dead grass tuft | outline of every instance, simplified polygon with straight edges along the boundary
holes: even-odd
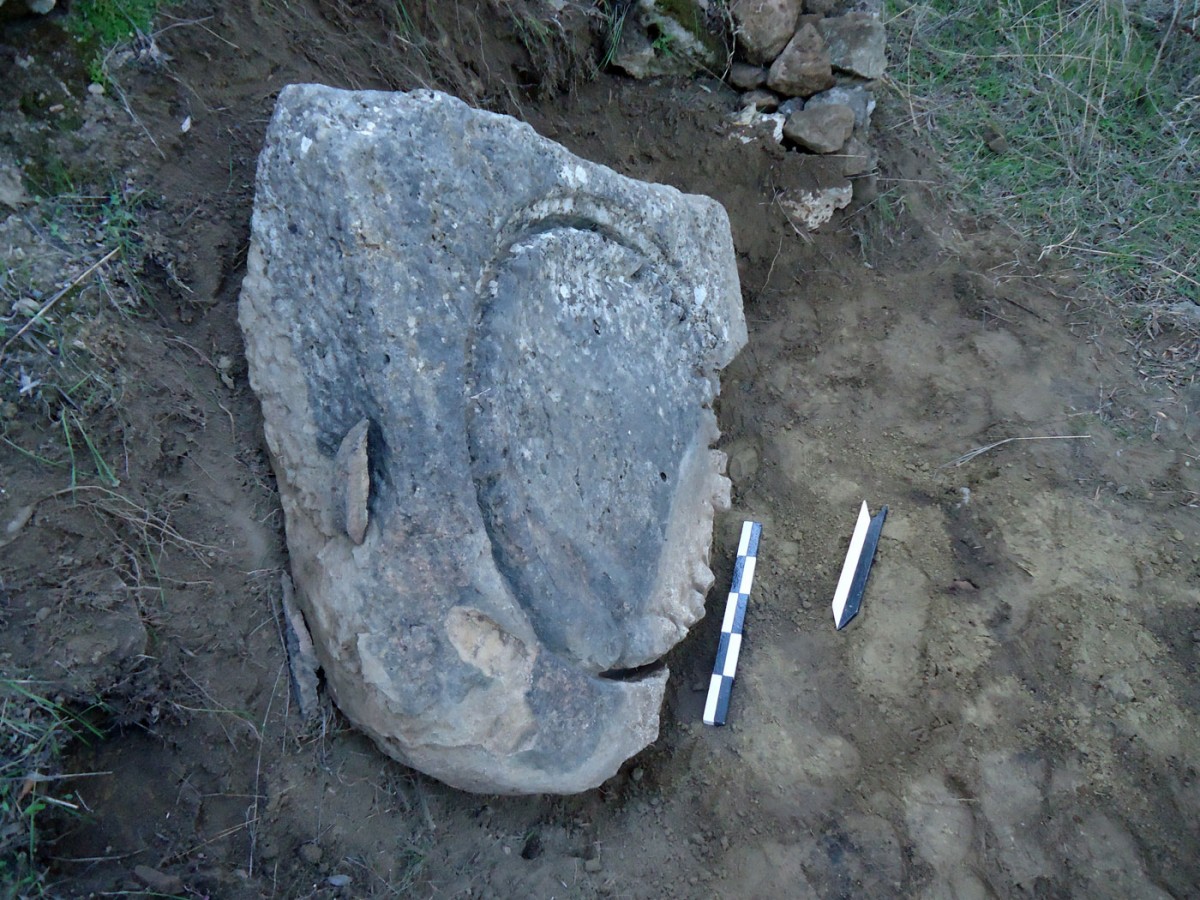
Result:
[[[1148,321],[1200,334],[1200,315],[1167,315],[1167,310],[1194,309],[1200,301],[1200,75],[1200,43],[1194,38],[1200,6],[1176,2],[1170,22],[1150,23],[1133,15],[1125,3],[1103,0],[1063,3],[1052,0],[1009,0],[964,2],[889,3],[889,25],[895,63],[893,81],[908,109],[907,126],[937,144],[948,159],[957,199],[975,211],[1000,215],[1043,247],[1043,256],[1063,258],[1089,275],[1092,284],[1138,327]]]

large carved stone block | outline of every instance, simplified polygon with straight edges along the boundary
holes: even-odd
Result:
[[[266,436],[278,478],[296,593],[334,699],[387,753],[452,785],[481,792],[575,792],[598,785],[655,737],[667,671],[657,662],[704,612],[713,509],[729,497],[713,408],[718,372],[746,341],[728,219],[716,201],[629,179],[578,158],[511,118],[481,112],[440,93],[347,92],[304,84],[282,91],[259,162],[251,247],[239,309],[253,385],[262,402]]]

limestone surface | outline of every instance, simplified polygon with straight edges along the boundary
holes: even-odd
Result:
[[[885,27],[877,16],[863,12],[852,12],[842,16],[820,19],[818,26],[829,49],[833,67],[867,79],[876,79],[882,76],[886,68],[886,40]]]
[[[789,116],[784,126],[784,135],[800,146],[814,153],[834,153],[841,149],[850,137],[855,123],[854,112],[848,107],[838,104],[816,105],[810,104]]]
[[[767,84],[771,89],[788,96],[807,97],[831,87],[834,83],[830,54],[820,33],[812,23],[806,23],[800,27],[782,52],[771,65],[768,75]]]
[[[736,35],[738,44],[748,62],[761,65],[769,65],[785,47],[795,32],[797,21],[803,6],[801,0],[737,0],[729,7],[737,27]]]
[[[574,156],[514,119],[480,111],[432,90],[397,95],[294,84],[281,92],[259,162],[250,252],[240,303],[251,381],[262,402],[265,431],[284,508],[295,595],[334,700],[385,752],[456,787],[492,793],[573,792],[597,786],[655,737],[667,673],[659,660],[703,613],[714,507],[729,502],[723,455],[715,451],[717,375],[747,340],[728,219],[716,201],[625,178]]]
[[[865,130],[870,127],[871,118],[876,106],[873,93],[862,85],[853,84],[849,85],[839,85],[808,98],[805,103],[806,107],[826,105],[840,105],[848,107],[854,112],[854,128]]]
[[[701,0],[634,0],[624,5],[621,17],[620,39],[611,63],[633,77],[640,79],[663,75],[688,75],[696,71],[721,72],[725,65],[725,47],[709,29],[707,4]]]

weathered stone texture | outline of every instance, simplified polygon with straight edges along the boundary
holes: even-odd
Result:
[[[784,50],[770,67],[767,84],[771,89],[788,96],[806,97],[830,87],[834,84],[830,55],[821,34],[813,24],[807,23],[799,28]]]
[[[784,126],[784,135],[800,146],[814,153],[833,153],[842,148],[850,137],[855,123],[854,112],[846,106],[833,104],[829,105],[807,105],[801,110],[789,116]]]
[[[737,43],[748,62],[760,65],[769,65],[785,47],[795,32],[797,20],[802,10],[802,0],[737,0],[729,7],[737,27]]]
[[[283,90],[260,157],[250,253],[240,308],[252,383],[262,400],[266,436],[278,477],[296,592],[332,694],[345,713],[395,757],[462,789],[504,793],[580,791],[599,784],[656,736],[666,670],[626,672],[656,662],[703,613],[713,510],[729,495],[712,407],[718,372],[746,341],[728,218],[715,201],[632,180],[577,158],[511,118],[478,111],[440,93],[349,92],[304,84]]]
[[[868,79],[876,79],[882,76],[886,68],[886,38],[885,27],[877,16],[863,12],[852,12],[842,16],[820,20],[818,26],[829,49],[832,65],[838,69]]]

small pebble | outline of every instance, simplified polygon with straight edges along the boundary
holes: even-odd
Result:
[[[88,93],[97,96],[105,95],[105,88],[102,84],[93,82],[87,86]]]
[[[41,607],[35,615],[36,622],[40,624],[44,622],[49,618],[51,611],[49,607]]]
[[[299,854],[302,860],[313,865],[319,863],[323,855],[321,848],[316,843],[304,843],[299,850]]]
[[[585,863],[585,870],[590,873],[596,873],[601,871],[601,864],[598,858],[587,859]]]
[[[153,892],[172,894],[182,893],[185,887],[183,881],[177,876],[164,873],[144,865],[139,865],[134,870],[135,877]]]
[[[349,885],[352,881],[351,876],[343,874],[336,874],[328,877],[327,882],[334,887],[343,887]]]
[[[636,767],[631,773],[631,777],[634,782],[640,782],[644,776],[644,770],[640,767]]]

